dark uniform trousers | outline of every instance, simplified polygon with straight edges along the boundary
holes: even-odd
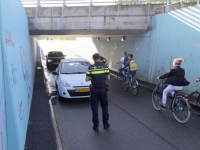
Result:
[[[98,103],[100,99],[101,108],[102,108],[103,124],[108,124],[109,115],[108,112],[108,105],[107,90],[104,86],[103,88],[91,88],[91,105],[93,116],[92,120],[94,125],[94,126],[98,126],[99,122],[98,115]]]

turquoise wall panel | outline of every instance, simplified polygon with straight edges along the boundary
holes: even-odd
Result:
[[[186,74],[186,78],[192,83],[190,85],[184,88],[184,90],[190,92],[195,90],[196,88],[195,79],[200,76],[200,71],[198,68],[198,66],[200,62],[200,32],[197,30],[180,21],[168,14],[162,14],[155,16],[156,24],[157,22],[156,35],[156,46],[154,50],[156,51],[156,59],[154,69],[153,79],[167,71],[171,68],[172,68],[172,62],[174,58],[182,58],[185,60],[182,64],[181,66],[185,69]]]
[[[1,54],[3,57],[4,74],[3,72],[4,80],[2,84],[5,88],[5,95],[6,107],[3,112],[6,112],[7,124],[7,133],[3,133],[6,138],[3,142],[3,145],[8,145],[6,149],[10,149],[23,150],[24,148],[29,117],[32,95],[33,91],[33,87],[35,68],[35,53],[31,47],[28,26],[28,19],[20,0],[1,0],[1,6],[0,4],[1,12],[1,26],[0,30],[1,34]],[[0,110],[0,117],[4,114]],[[1,60],[0,65],[2,65]]]
[[[5,99],[4,82],[4,72],[3,61],[2,50],[1,39],[0,41],[0,150],[7,150],[7,136],[6,127],[7,123],[6,120],[6,116]]]
[[[6,131],[7,126],[6,113],[6,109],[5,105],[6,105],[5,93],[4,78],[5,80],[4,76],[4,72],[3,57],[2,41],[1,24],[2,26],[1,11],[1,6],[0,9],[0,150],[7,150],[8,146],[7,148],[7,129]],[[0,7],[1,5],[1,0],[0,2]]]
[[[197,13],[191,13],[190,16],[186,15],[181,15],[181,19],[177,17],[172,16],[171,13],[175,14],[181,13],[178,11],[171,12],[169,13],[159,14],[152,17],[152,30],[145,33],[137,36],[127,37],[123,43],[120,38],[112,38],[109,42],[104,38],[100,38],[100,41],[97,41],[94,37],[93,42],[95,44],[96,48],[99,53],[107,58],[110,62],[109,67],[114,70],[117,70],[120,66],[116,64],[120,59],[124,51],[127,51],[128,53],[132,53],[139,66],[136,76],[143,80],[154,84],[158,83],[157,77],[167,72],[172,67],[172,61],[176,58],[182,58],[186,61],[180,65],[186,70],[186,78],[192,83],[183,90],[189,93],[195,90],[199,86],[195,84],[195,79],[200,76],[200,70],[197,68],[200,63],[200,17],[198,17],[200,9],[198,5],[196,7],[191,7],[181,10],[182,11],[187,12],[187,10],[192,11]],[[193,21],[197,18],[197,22]],[[192,10],[194,8],[197,10]]]

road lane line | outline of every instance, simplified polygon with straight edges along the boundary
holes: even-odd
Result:
[[[57,149],[59,150],[63,150],[62,144],[59,132],[56,120],[53,109],[51,100],[56,97],[51,97],[49,101],[50,108],[51,112],[52,122],[53,122],[53,126],[55,133],[56,139]]]

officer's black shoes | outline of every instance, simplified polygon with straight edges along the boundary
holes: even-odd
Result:
[[[110,126],[110,124],[104,124],[104,129],[108,129]]]
[[[98,126],[93,126],[93,130],[96,131],[98,131]]]

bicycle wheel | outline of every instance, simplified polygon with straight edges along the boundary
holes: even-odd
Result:
[[[135,81],[132,83],[131,92],[135,97],[137,95],[139,90],[139,86],[137,82],[138,81]]]
[[[176,120],[181,123],[184,123],[188,121],[190,117],[191,113],[190,109],[190,105],[188,101],[182,96],[179,96],[175,97],[175,98],[172,103],[172,108],[173,114]]]
[[[126,77],[124,76],[123,75],[122,83],[125,83],[126,81]]]
[[[155,92],[155,90],[153,90],[152,97],[152,103],[155,109],[157,110],[161,110],[162,109],[158,106],[162,104],[162,95]]]
[[[129,83],[128,82],[124,82],[123,84],[123,88],[126,92],[127,91],[129,87]]]
[[[200,102],[199,93],[198,92],[195,92],[191,93],[189,100],[190,106],[191,104],[192,111],[194,114],[199,115],[200,115]]]
[[[117,78],[118,82],[121,82],[122,81],[119,75],[119,70],[117,73]]]

